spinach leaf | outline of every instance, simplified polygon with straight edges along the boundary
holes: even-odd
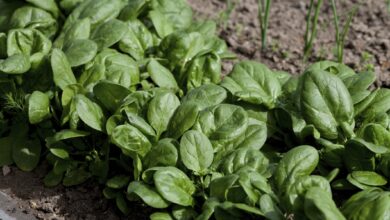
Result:
[[[179,205],[186,206],[191,206],[194,204],[194,200],[192,196],[195,192],[195,186],[185,173],[178,169],[174,167],[166,167],[163,169],[157,170],[153,176],[154,182],[157,190],[162,196],[166,200]]]
[[[209,168],[213,161],[214,150],[210,142],[206,136],[200,132],[191,130],[183,134],[180,143],[180,154],[183,164],[190,170],[194,171],[200,175],[204,174],[208,168]]]

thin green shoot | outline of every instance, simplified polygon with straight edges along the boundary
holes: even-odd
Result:
[[[236,6],[236,0],[226,0],[226,9],[223,11],[221,13],[219,17],[220,23],[224,29],[226,29],[228,22],[232,13]]]
[[[314,0],[311,0],[309,8],[306,19],[306,29],[304,38],[305,42],[304,49],[304,60],[307,60],[312,51],[314,39],[316,38],[317,32],[318,17],[323,0],[318,0],[316,5],[314,4]],[[314,9],[314,15],[312,15],[313,11]]]
[[[260,27],[261,34],[261,38],[262,42],[261,41],[262,50],[265,50],[267,45],[267,37],[268,21],[271,2],[271,0],[258,0],[258,16]]]
[[[334,19],[335,30],[336,34],[335,33],[336,47],[336,58],[339,63],[343,63],[343,59],[345,40],[347,35],[349,31],[350,26],[353,19],[358,10],[358,8],[356,5],[348,14],[348,16],[343,28],[341,32],[340,33],[339,19],[336,8],[335,0],[331,0],[332,7]]]

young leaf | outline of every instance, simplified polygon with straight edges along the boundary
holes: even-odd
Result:
[[[179,205],[186,206],[190,206],[194,205],[194,200],[192,196],[195,192],[195,186],[186,174],[180,170],[174,167],[166,167],[163,169],[157,170],[154,174],[153,178],[157,190],[162,196],[166,200]]]
[[[182,137],[180,143],[180,154],[183,164],[189,169],[196,172],[198,174],[202,175],[209,167],[213,161],[214,150],[209,140],[205,135],[198,131],[190,130],[185,133]]]

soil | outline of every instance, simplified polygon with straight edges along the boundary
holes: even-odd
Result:
[[[317,27],[318,33],[313,46],[313,52],[308,62],[303,62],[304,35],[306,27],[306,15],[310,1],[296,0],[273,0],[270,11],[267,38],[268,46],[265,51],[261,51],[261,37],[258,17],[257,0],[230,0],[236,4],[225,27],[219,30],[220,36],[226,40],[230,49],[236,53],[240,59],[249,59],[261,62],[276,70],[282,70],[294,74],[302,73],[311,62],[325,59],[334,60],[335,31],[330,1],[323,1]],[[345,44],[344,55],[344,63],[356,70],[363,71],[369,68],[373,68],[377,75],[377,86],[390,86],[390,10],[388,11],[385,0],[341,0],[337,6],[338,13],[341,18],[340,24],[344,24],[347,14],[354,6],[358,6],[358,11],[352,22]],[[226,8],[226,0],[189,0],[196,13],[197,17],[206,18],[220,21],[220,15]],[[224,67],[228,72],[232,65],[230,64]]]
[[[261,51],[261,38],[257,14],[257,0],[231,0],[237,3],[225,27],[220,22],[219,35],[227,41],[230,50],[238,54],[238,59],[251,59],[264,63],[273,69],[283,70],[293,74],[300,74],[310,62],[323,59],[334,59],[333,51],[335,45],[332,12],[328,1],[324,1],[319,18],[318,35],[314,43],[313,54],[307,62],[303,62],[302,56],[304,47],[305,17],[309,1],[289,0],[272,0],[267,38],[268,44],[267,50]],[[148,219],[149,214],[146,208],[139,204],[132,204],[130,217],[125,217],[120,214],[113,203],[104,199],[101,193],[101,188],[94,183],[90,182],[77,187],[63,188],[65,187],[45,188],[42,183],[43,176],[48,168],[43,164],[34,171],[29,173],[23,172],[13,167],[4,176],[0,173],[0,190],[13,198],[17,203],[19,209],[40,219],[102,219],[106,220],[127,219]],[[362,71],[368,68],[373,68],[378,76],[377,86],[390,86],[390,16],[384,0],[367,0],[360,3],[359,10],[352,23],[348,37],[345,43],[344,62],[353,68]],[[217,20],[226,7],[225,1],[219,0],[189,0],[196,13],[197,18],[206,18]],[[348,10],[359,2],[355,0],[342,0],[338,8],[338,12],[343,15],[340,22],[344,21]],[[226,73],[232,68],[232,62],[228,62],[223,65]]]
[[[101,220],[119,220],[124,219],[137,220],[148,219],[149,213],[142,210],[149,210],[140,204],[132,204],[131,209],[131,215],[128,217],[123,216],[116,208],[114,203],[103,198],[102,192],[102,188],[97,185],[96,182],[88,182],[79,186],[66,188],[62,186],[51,188],[44,187],[43,182],[44,175],[48,172],[48,168],[46,164],[42,164],[32,172],[25,172],[21,171],[15,167],[10,167],[10,172],[6,175],[0,174],[0,191],[11,197],[16,204],[16,208],[26,214],[34,216],[38,219],[59,220],[65,219]]]

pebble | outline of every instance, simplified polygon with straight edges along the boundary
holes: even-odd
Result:
[[[10,167],[5,165],[5,166],[2,167],[3,176],[6,176],[10,174],[11,172],[11,168]]]

